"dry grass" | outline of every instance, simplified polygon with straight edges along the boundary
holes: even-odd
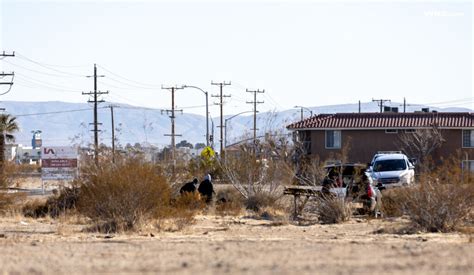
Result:
[[[405,196],[407,192],[404,188],[397,188],[389,190],[384,190],[382,195],[381,202],[382,202],[381,207],[381,211],[385,217],[399,217],[403,215],[403,203],[406,199]]]
[[[14,211],[23,203],[27,196],[23,193],[6,193],[0,192],[0,214],[5,214],[9,212]]]
[[[233,188],[226,188],[218,191],[216,197],[217,201],[215,207],[216,214],[223,216],[237,216],[243,213],[244,207],[243,200],[243,196],[236,189],[232,187]]]
[[[244,203],[246,209],[258,212],[262,209],[267,207],[271,207],[276,205],[279,198],[271,194],[262,192],[263,193],[258,193],[247,198],[245,198]]]
[[[347,221],[351,218],[352,214],[352,210],[350,204],[346,202],[343,198],[339,198],[330,196],[320,200],[318,205],[316,209],[320,222],[326,224],[332,224],[339,223]]]
[[[80,189],[77,187],[64,187],[60,189],[59,194],[49,197],[46,201],[42,200],[35,200],[25,203],[22,209],[24,216],[29,217],[35,218],[44,217],[48,215],[53,218],[55,218],[69,210],[75,209],[79,196]]]

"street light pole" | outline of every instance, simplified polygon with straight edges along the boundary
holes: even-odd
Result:
[[[208,92],[196,86],[188,85],[184,85],[181,87],[186,88],[192,88],[197,89],[204,93],[205,94],[206,102],[206,146],[209,146],[210,139],[209,138],[209,111],[208,96]]]
[[[241,115],[241,114],[253,112],[254,111],[243,111],[245,112],[241,112],[230,117],[225,119],[224,124],[224,128],[225,132],[224,133],[224,151],[226,150],[227,144],[227,121],[231,120],[232,119],[237,116]]]

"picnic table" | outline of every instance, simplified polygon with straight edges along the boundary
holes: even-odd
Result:
[[[322,187],[320,186],[299,186],[295,185],[293,186],[286,186],[284,189],[284,195],[292,195],[294,198],[294,217],[296,218],[298,215],[302,213],[303,209],[310,197],[320,197],[322,194]],[[301,200],[300,205],[298,205],[298,202],[302,196],[303,197],[305,198]]]

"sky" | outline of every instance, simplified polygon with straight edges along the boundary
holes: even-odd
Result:
[[[93,73],[93,64],[97,64],[98,74],[106,76],[98,79],[98,90],[110,92],[102,97],[105,101],[123,103],[151,108],[167,109],[171,108],[171,92],[160,87],[195,85],[215,96],[219,91],[218,86],[211,85],[211,81],[232,83],[224,88],[224,94],[232,96],[225,99],[224,114],[234,114],[252,109],[253,95],[245,90],[265,90],[256,100],[265,102],[257,106],[258,111],[285,110],[298,105],[307,107],[372,101],[372,99],[389,99],[393,102],[402,102],[405,97],[409,104],[429,104],[439,107],[465,107],[474,109],[473,77],[472,2],[448,1],[427,2],[415,1],[176,1],[26,1],[0,0],[0,49],[17,55],[0,60],[0,70],[15,72],[14,85],[8,93],[0,96],[0,101],[47,101],[86,102],[89,98],[81,93],[93,90],[93,79],[85,77]],[[175,104],[177,108],[190,113],[205,114],[205,97],[199,90],[189,88],[176,91]],[[209,97],[210,111],[213,116],[219,115],[217,98]],[[2,86],[0,93],[4,93],[8,86]]]

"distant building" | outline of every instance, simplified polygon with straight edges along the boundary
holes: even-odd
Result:
[[[295,138],[303,144],[305,155],[318,156],[322,160],[334,159],[336,155],[341,154],[344,147],[347,143],[349,148],[347,156],[348,161],[366,163],[370,161],[374,154],[380,151],[401,151],[399,140],[402,133],[409,133],[419,129],[432,129],[435,125],[442,133],[445,142],[431,154],[434,159],[447,158],[460,151],[463,157],[462,162],[464,168],[474,171],[474,113],[453,113],[425,112],[405,113],[389,112],[383,113],[350,113],[320,114],[288,125],[287,129],[293,132]]]
[[[41,156],[41,148],[34,148],[32,147],[19,145],[17,149],[16,158],[16,163],[23,164],[40,164]]]
[[[18,145],[16,144],[6,144],[4,154],[5,160],[10,161],[14,161],[16,157]]]
[[[24,146],[21,144],[6,144],[5,149],[5,159],[9,161],[14,161],[18,164],[40,164],[41,156],[41,148],[33,148],[29,146]]]

